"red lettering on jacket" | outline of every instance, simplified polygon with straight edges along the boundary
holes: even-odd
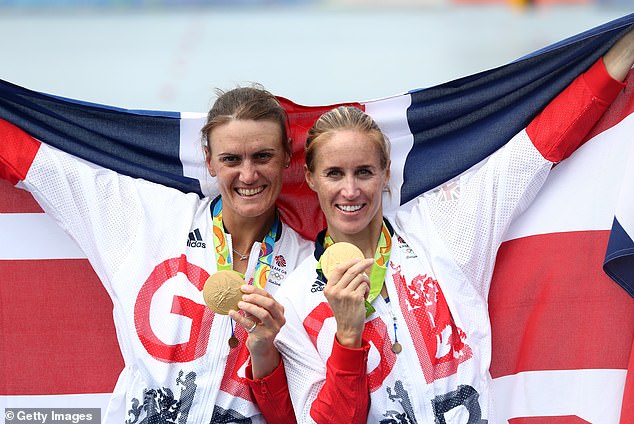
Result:
[[[394,272],[393,277],[399,298],[402,312],[413,340],[422,370],[428,383],[433,381],[456,373],[459,364],[471,358],[472,354],[471,348],[465,343],[466,333],[456,325],[448,305],[440,287],[436,280],[426,275],[418,275],[408,282],[401,272],[400,266],[390,265]]]
[[[396,361],[396,356],[391,349],[391,344],[386,325],[381,319],[377,317],[365,323],[363,337],[378,350],[380,357],[380,361],[378,365],[368,373],[369,388],[372,393],[380,388],[385,379],[391,371]],[[303,323],[305,329],[314,346],[317,347],[317,339],[326,319],[334,317],[332,312],[327,302],[322,302],[306,317]]]
[[[186,343],[168,344],[162,341],[153,330],[150,320],[150,311],[154,295],[162,286],[166,282],[180,273],[186,277],[188,282],[201,291],[209,275],[205,270],[188,262],[186,256],[166,260],[156,266],[141,288],[137,296],[134,312],[134,321],[138,337],[148,353],[157,360],[170,363],[190,362],[201,357],[206,353],[209,336],[214,315],[206,306],[184,297],[175,295],[172,300],[171,313],[189,318],[191,322],[189,338]]]

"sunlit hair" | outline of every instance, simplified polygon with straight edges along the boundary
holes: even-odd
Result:
[[[357,107],[347,106],[340,106],[321,115],[308,132],[305,147],[305,164],[310,172],[314,172],[314,160],[317,149],[321,141],[330,139],[336,132],[344,130],[354,130],[368,135],[368,140],[374,143],[378,149],[381,170],[386,170],[389,163],[390,147],[389,142],[386,137],[372,118]]]
[[[231,121],[240,120],[269,121],[279,125],[282,135],[282,143],[286,152],[291,155],[292,151],[290,139],[288,137],[288,119],[286,111],[280,104],[275,96],[258,84],[247,87],[238,87],[228,91],[216,90],[217,99],[208,113],[206,123],[201,130],[202,145],[210,150],[209,137],[214,129]]]

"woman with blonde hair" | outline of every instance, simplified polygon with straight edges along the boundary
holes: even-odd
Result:
[[[388,141],[371,117],[355,107],[340,107],[322,115],[310,130],[306,142],[305,179],[317,194],[328,225],[315,241],[314,254],[299,265],[276,297],[285,306],[287,322],[276,341],[282,354],[298,422],[345,423],[478,423],[495,422],[495,402],[489,370],[491,355],[491,332],[486,302],[497,251],[510,222],[532,201],[554,165],[572,153],[624,86],[622,82],[634,62],[634,32],[628,32],[598,61],[557,97],[528,126],[483,163],[454,179],[460,195],[444,202],[432,193],[425,193],[390,221],[383,216],[382,197],[390,178]],[[365,259],[337,259],[342,263],[330,270],[328,248],[344,242],[356,245]]]

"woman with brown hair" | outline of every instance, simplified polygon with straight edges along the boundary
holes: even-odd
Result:
[[[258,87],[244,87],[222,93],[209,112],[202,133],[208,173],[217,180],[219,197],[204,198],[86,164],[77,158],[39,142],[9,122],[0,121],[0,176],[30,191],[48,215],[54,218],[82,249],[113,301],[115,326],[125,364],[103,419],[105,423],[168,422],[261,422],[278,420],[295,421],[288,400],[262,413],[255,404],[243,368],[251,351],[255,394],[277,378],[284,382],[283,366],[272,341],[284,322],[283,308],[271,297],[293,267],[311,252],[309,243],[281,221],[275,204],[282,185],[282,175],[291,160],[286,113],[273,95]],[[202,291],[207,278],[220,270],[234,270],[246,281],[242,288],[245,297],[238,307],[245,312],[229,311],[230,316],[213,313],[204,304]],[[288,395],[283,383],[277,396]]]

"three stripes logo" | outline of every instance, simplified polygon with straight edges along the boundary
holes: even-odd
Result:
[[[316,279],[313,283],[311,289],[311,293],[322,292],[323,292],[326,283],[318,279]]]
[[[202,248],[206,248],[206,244],[204,242],[201,234],[199,229],[197,228],[189,233],[187,242],[187,246],[190,247],[195,248],[199,247]]]

